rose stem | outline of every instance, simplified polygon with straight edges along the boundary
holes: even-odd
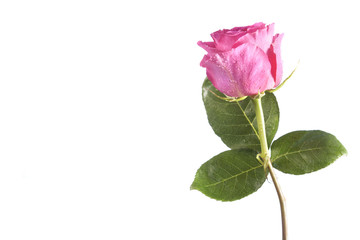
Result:
[[[271,161],[268,161],[268,168],[276,189],[280,204],[281,211],[282,225],[282,239],[285,240],[287,239],[287,226],[286,213],[285,198],[282,192],[276,176],[274,172],[273,165],[272,167]]]
[[[259,136],[261,147],[261,152],[260,156],[264,161],[264,165],[269,171],[272,179],[279,199],[281,211],[282,225],[282,239],[285,240],[287,239],[287,226],[286,213],[285,198],[282,192],[273,168],[270,158],[269,150],[268,148],[266,134],[265,125],[261,100],[262,95],[260,94],[253,98],[253,102],[255,107],[256,116],[257,120]]]

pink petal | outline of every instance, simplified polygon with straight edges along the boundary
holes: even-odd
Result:
[[[216,49],[214,42],[206,42],[198,41],[198,43],[197,44],[209,53],[217,53],[220,51]]]
[[[254,31],[248,31],[248,34],[247,34],[240,38],[238,40],[233,46],[234,48],[244,43],[250,43],[255,45],[262,49],[266,53],[270,47],[273,40],[274,28],[274,24],[270,24],[270,25],[260,29],[259,28]]]
[[[257,31],[258,30],[263,29],[267,26],[263,23],[259,22],[249,26],[241,27],[236,27],[229,30],[227,29],[220,30],[215,32],[211,34],[212,39],[213,38],[216,48],[221,51],[228,51],[232,48],[234,48],[234,44],[238,41],[238,39],[246,35]]]
[[[244,27],[239,27],[241,28],[245,28],[242,30],[248,32],[246,33],[251,33],[256,31],[260,29],[264,29],[266,26],[267,25],[261,22],[257,22],[259,23],[256,23],[252,25]]]
[[[242,36],[246,34],[246,32],[241,30],[242,29],[238,28],[234,31],[235,30],[220,30],[211,34],[212,39],[213,38],[216,48],[220,50],[221,51],[229,51],[233,46],[236,41]]]
[[[284,34],[276,34],[273,39],[273,41],[269,50],[267,54],[272,67],[271,70],[272,75],[275,80],[275,85],[274,87],[278,86],[281,82],[283,73],[282,61],[281,56],[281,42]]]
[[[232,75],[229,70],[230,69],[225,68],[228,66],[223,65],[223,61],[217,57],[215,57],[219,55],[217,54],[216,54],[211,57],[209,55],[205,55],[200,64],[201,66],[206,68],[206,74],[208,78],[218,90],[226,95],[230,96],[237,97],[243,96],[236,87],[233,83],[235,82]]]
[[[204,57],[200,65],[207,68],[207,75],[209,79],[218,90],[227,95],[233,97],[240,97],[244,96],[255,95],[266,90],[274,87],[274,81],[271,75],[271,66],[266,53],[256,46],[251,44],[246,43],[238,47],[227,52],[211,55],[209,54]]]

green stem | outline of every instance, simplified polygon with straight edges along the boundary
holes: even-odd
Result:
[[[261,155],[260,155],[262,159],[267,159],[265,158],[269,157],[269,152],[267,142],[266,134],[265,123],[264,119],[262,106],[261,101],[261,95],[258,95],[257,97],[253,99],[254,104],[255,108],[256,115],[258,128],[258,134],[260,139],[261,149]]]
[[[282,239],[285,240],[287,239],[287,226],[286,213],[285,198],[282,192],[273,168],[270,158],[269,150],[268,148],[266,134],[265,124],[262,107],[261,100],[262,95],[258,94],[253,100],[253,104],[254,103],[257,121],[258,129],[258,134],[260,139],[261,147],[261,151],[260,156],[264,163],[264,167],[269,170],[272,179],[279,199],[281,212],[282,224]]]

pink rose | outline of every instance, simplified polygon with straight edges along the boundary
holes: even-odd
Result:
[[[214,42],[203,42],[199,41],[198,45],[207,51],[200,64],[201,66],[206,68],[207,77],[218,90],[228,96],[233,97],[239,97],[253,95],[278,86],[281,81],[282,75],[282,63],[280,53],[280,47],[283,34],[278,34],[274,35],[274,24],[266,25],[263,23],[257,23],[251,26],[241,27],[236,27],[230,30],[220,30],[211,34]]]

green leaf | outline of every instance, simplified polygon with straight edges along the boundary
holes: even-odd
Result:
[[[283,172],[298,175],[313,172],[323,168],[334,162],[339,157],[347,153],[345,147],[332,135],[322,131],[316,130],[314,131],[297,131],[289,133],[275,140],[271,148],[272,161],[274,167]]]
[[[263,166],[256,160],[257,153],[250,149],[243,149],[239,150],[232,150],[226,151],[214,157],[202,165],[198,170],[196,174],[195,179],[191,186],[191,189],[195,189],[200,191],[209,197],[217,200],[226,201],[232,201],[240,199],[256,191],[262,186],[266,178]]]
[[[253,103],[249,97],[242,101],[238,102],[227,102],[217,96],[226,97],[216,89],[208,79],[205,79],[202,89],[203,99],[209,122],[214,131],[230,149],[250,148],[260,152],[261,148],[258,133],[257,123]],[[268,144],[270,145],[278,128],[279,118],[279,108],[274,94],[270,93],[266,93],[262,100]]]

